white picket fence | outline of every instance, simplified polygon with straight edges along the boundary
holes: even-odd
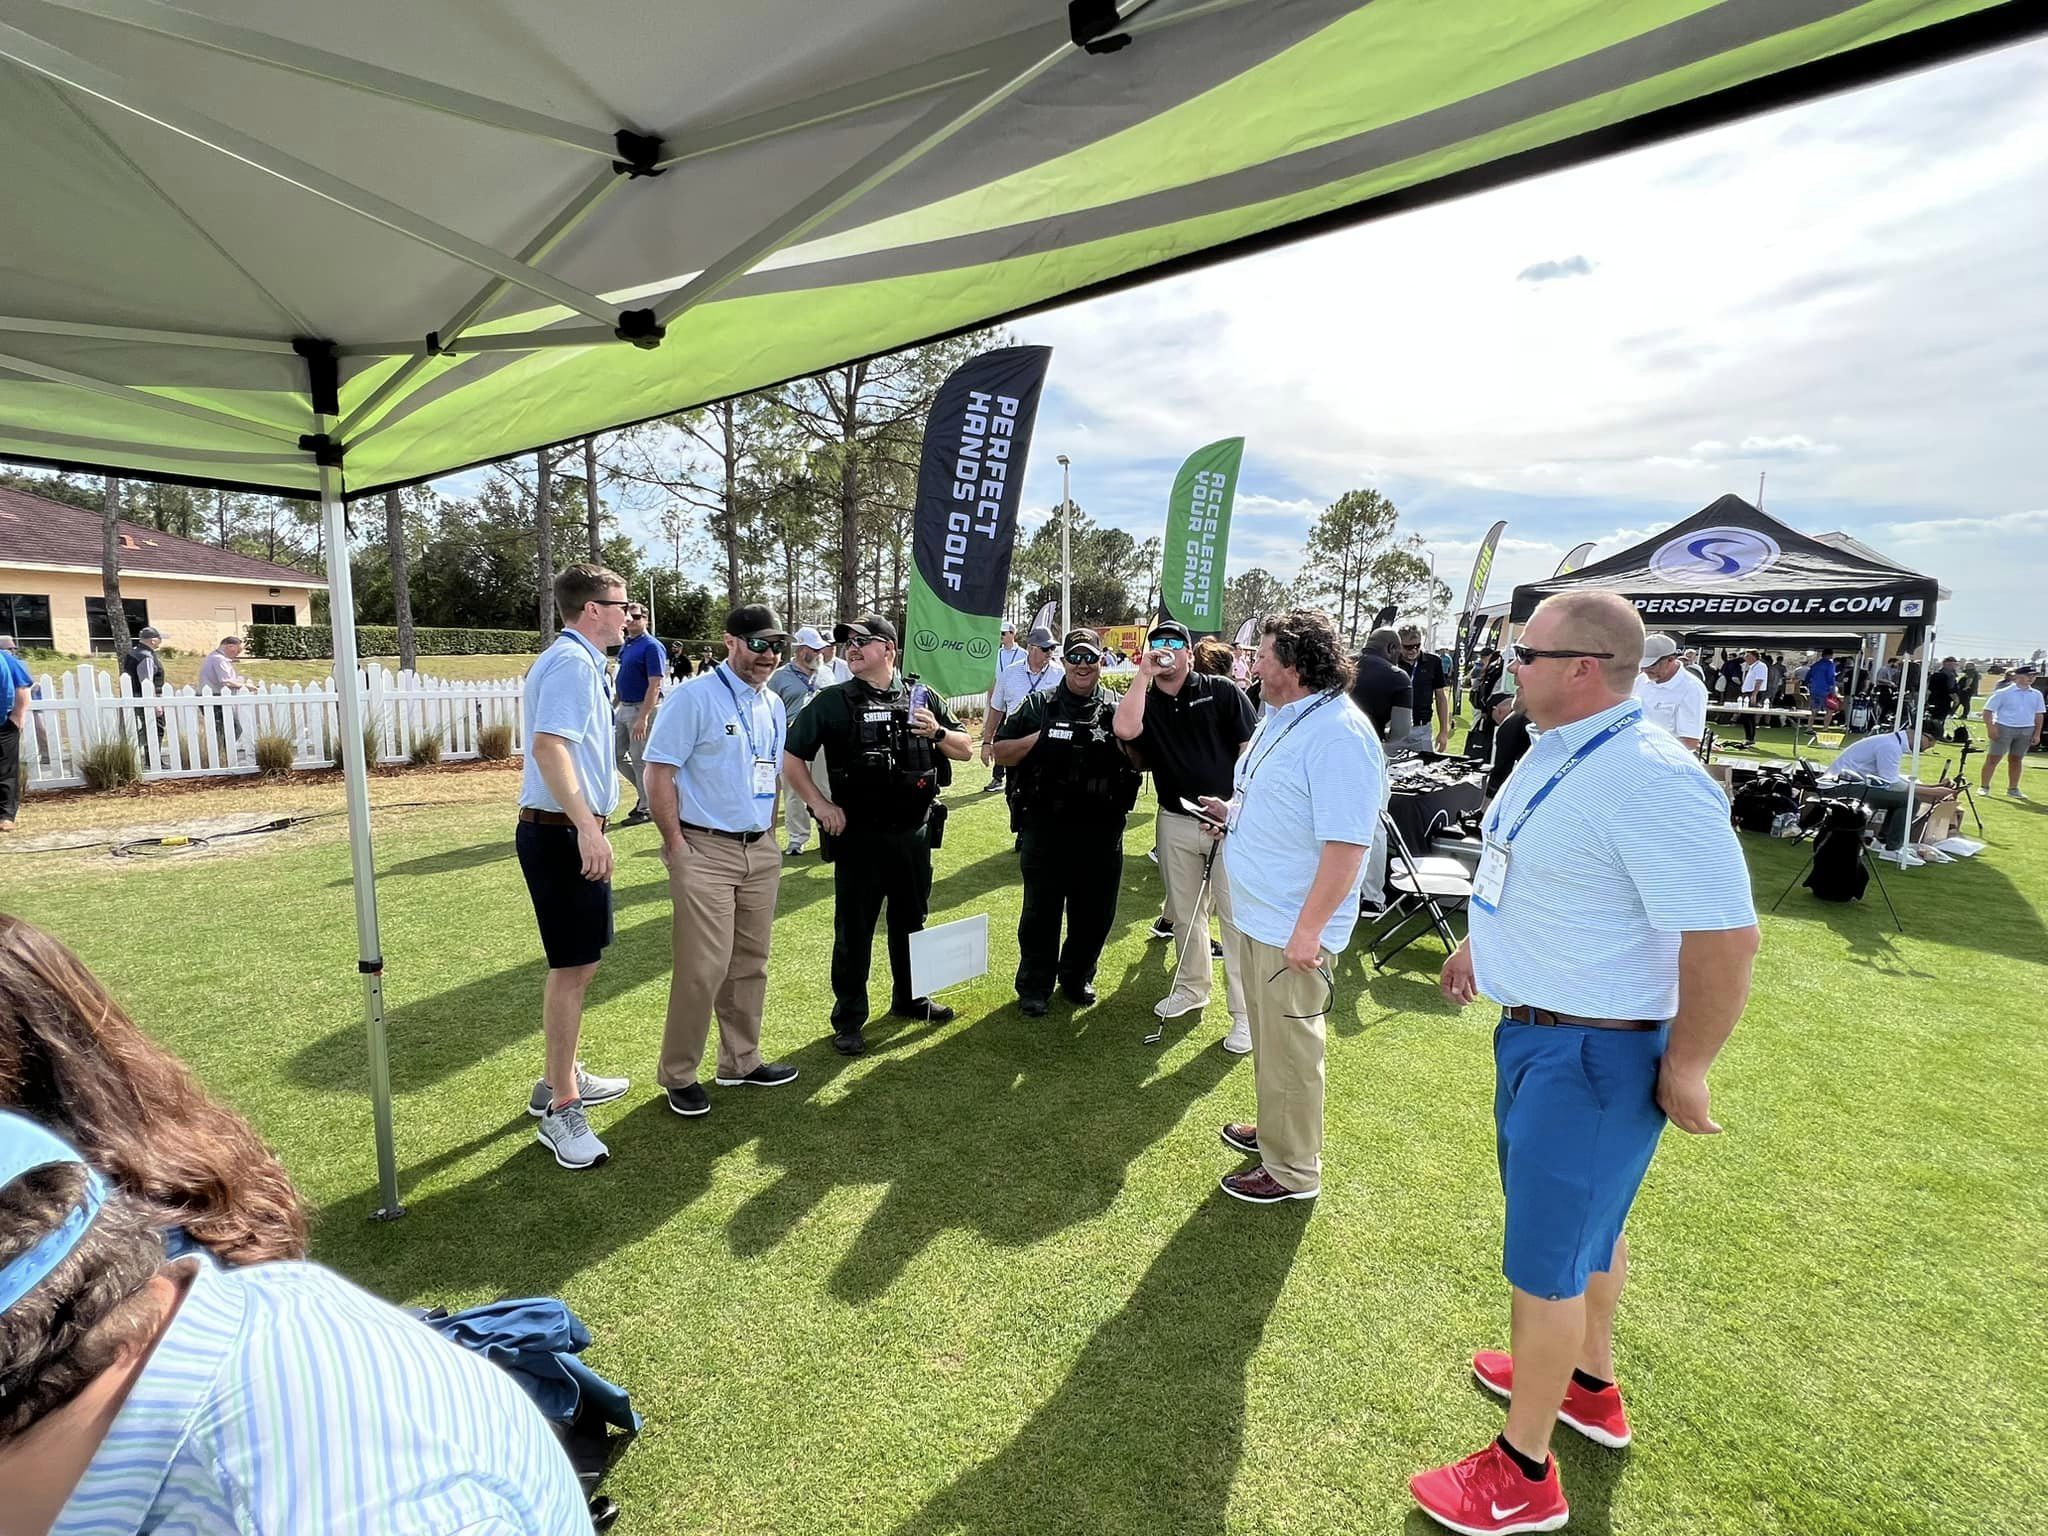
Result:
[[[332,677],[312,684],[260,685],[245,692],[220,694],[188,687],[136,693],[131,681],[82,664],[75,672],[41,677],[22,741],[25,787],[31,791],[81,787],[85,754],[98,742],[125,739],[138,745],[145,780],[250,774],[257,771],[253,752],[258,736],[277,734],[293,742],[295,769],[334,767],[341,734],[337,691]],[[379,667],[356,674],[366,724],[375,726],[379,763],[405,763],[418,741],[438,732],[444,760],[476,758],[478,730],[495,722],[512,726],[515,749],[522,738],[522,679],[447,680]]]

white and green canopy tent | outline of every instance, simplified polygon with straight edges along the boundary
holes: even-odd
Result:
[[[340,672],[354,669],[343,500],[684,408],[1069,298],[1511,180],[2042,33],[2048,12],[2037,0],[1061,0],[669,0],[321,0],[0,0],[0,457],[322,499]],[[383,1204],[397,1209],[365,793],[358,763],[349,788]],[[346,740],[358,734],[352,692],[343,688]]]

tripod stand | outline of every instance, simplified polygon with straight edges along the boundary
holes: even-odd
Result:
[[[1895,925],[1900,933],[1904,933],[1903,924],[1892,902],[1882,877],[1880,860],[1873,855],[1868,845],[1859,839],[1861,860],[1875,881]],[[1805,864],[1772,905],[1770,910],[1775,912],[1794,888],[1798,886],[1812,868],[1818,856],[1820,828],[1816,827],[1813,850]],[[1870,813],[1866,807],[1862,812],[1867,826]]]
[[[1973,791],[1968,779],[1967,765],[1970,754],[1980,749],[1966,736],[1961,743],[1961,759],[1956,765],[1953,772],[1936,781],[1956,789],[1962,802],[1969,810],[1980,834],[1984,833],[1984,828]]]

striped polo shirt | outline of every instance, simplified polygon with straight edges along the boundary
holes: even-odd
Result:
[[[52,1536],[135,1536],[141,1532],[202,1536],[313,1536],[314,1532],[391,1536],[588,1536],[591,1521],[576,1475],[541,1415],[508,1376],[338,1276],[312,1264],[278,1263],[225,1271],[201,1263],[171,1323],[54,1526]]]
[[[1689,752],[1666,731],[1643,727],[1640,705],[1632,699],[1590,717],[1542,732],[1505,783],[1482,823],[1495,841],[1505,838],[1524,809],[1575,750],[1617,719],[1630,718],[1632,725],[1589,755],[1552,790],[1513,839],[1507,879],[1494,913],[1473,904],[1468,912],[1471,953],[1479,991],[1503,1005],[1534,1006],[1585,1017],[1668,1020],[1677,1011],[1679,939],[1686,931],[1739,929],[1756,923],[1748,870],[1730,821],[1728,799]]]

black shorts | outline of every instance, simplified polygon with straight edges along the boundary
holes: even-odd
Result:
[[[515,847],[535,913],[549,969],[559,969],[596,964],[614,936],[611,882],[584,878],[575,828],[520,821],[516,826]]]

